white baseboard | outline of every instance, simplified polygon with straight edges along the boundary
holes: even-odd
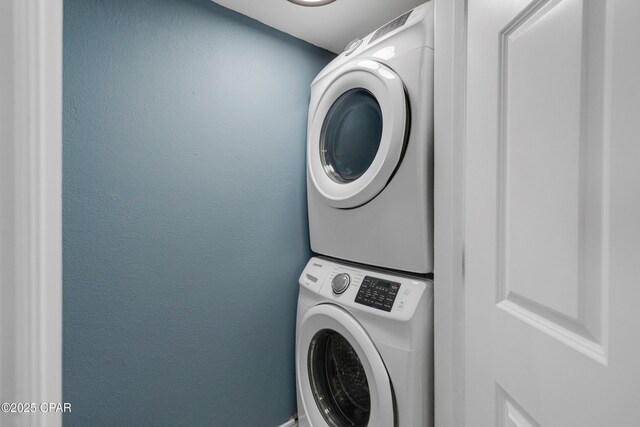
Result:
[[[293,417],[286,422],[277,427],[297,427],[297,422]]]

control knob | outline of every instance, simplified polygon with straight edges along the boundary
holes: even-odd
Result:
[[[346,273],[341,273],[336,275],[333,279],[331,283],[332,289],[335,294],[340,294],[344,292],[348,287],[350,283],[350,276]]]

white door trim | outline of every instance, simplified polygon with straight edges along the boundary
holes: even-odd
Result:
[[[464,426],[464,387],[465,365],[464,342],[464,166],[465,140],[467,0],[435,0],[435,52],[434,165],[435,184],[434,191],[434,282],[435,398],[435,424],[439,427]]]
[[[11,27],[12,40],[0,44],[0,54],[6,65],[2,70],[2,88],[10,95],[0,100],[1,142],[0,168],[4,179],[0,180],[0,227],[4,234],[0,240],[0,276],[1,280],[0,315],[0,337],[2,344],[0,351],[0,397],[1,402],[62,403],[62,29],[63,15],[62,0],[13,0],[2,6],[12,14],[3,18],[2,24]],[[0,414],[1,424],[20,426],[61,426],[63,415],[37,412],[33,414]]]
[[[297,427],[298,425],[297,420],[296,422],[295,418],[291,418],[286,422],[277,427]]]

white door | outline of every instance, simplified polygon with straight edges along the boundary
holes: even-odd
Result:
[[[465,182],[465,390],[464,417],[466,426],[503,426],[620,427],[640,425],[640,6],[639,0],[468,0],[468,38]]]

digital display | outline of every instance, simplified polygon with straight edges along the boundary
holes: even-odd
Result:
[[[389,282],[379,281],[377,282],[377,286],[385,289],[389,289],[391,286],[391,284]]]

